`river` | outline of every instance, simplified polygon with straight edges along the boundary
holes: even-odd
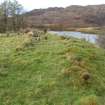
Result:
[[[93,34],[84,33],[80,32],[70,31],[49,31],[49,33],[51,33],[61,36],[72,37],[81,39],[85,39],[85,40],[90,42],[96,44],[98,36],[99,35]]]

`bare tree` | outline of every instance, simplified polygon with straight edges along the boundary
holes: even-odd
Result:
[[[5,32],[9,30],[12,30],[17,31],[22,27],[24,27],[22,25],[24,21],[24,17],[23,19],[24,15],[22,14],[23,12],[23,8],[21,4],[19,4],[17,0],[4,0],[0,5],[0,31]]]
[[[9,10],[9,5],[10,1],[9,0],[5,0],[3,1],[5,2],[1,3],[0,8],[1,12],[1,16],[0,21],[1,19],[1,27],[3,32],[7,32],[6,31],[8,27],[7,26],[8,22]]]
[[[17,0],[13,0],[10,5],[10,10],[12,21],[14,31],[16,31],[20,29],[21,25],[21,21],[23,21],[23,15],[22,17],[23,9],[23,8],[21,4],[19,4]]]

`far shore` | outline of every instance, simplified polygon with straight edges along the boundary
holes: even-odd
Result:
[[[84,28],[72,28],[58,29],[52,29],[52,31],[73,31],[80,32],[93,34],[100,35],[104,35],[105,33],[105,27],[88,27]]]

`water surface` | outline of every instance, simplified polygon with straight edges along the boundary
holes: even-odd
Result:
[[[68,31],[48,31],[51,33],[61,36],[72,37],[81,39],[85,39],[85,40],[90,42],[96,44],[96,43],[98,36],[99,35],[93,34],[84,33],[80,32]]]

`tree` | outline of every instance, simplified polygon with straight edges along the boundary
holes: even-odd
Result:
[[[0,31],[6,32],[7,28],[8,21],[9,11],[9,2],[10,4],[9,0],[4,0],[3,4],[2,2],[0,6],[1,14],[0,21],[1,19],[1,26],[2,30]]]
[[[12,30],[17,31],[22,27],[24,27],[22,25],[24,21],[22,20],[24,20],[23,9],[22,5],[17,2],[19,1],[15,0],[4,0],[0,5],[0,16],[1,14],[0,19],[0,27],[1,25],[0,30],[1,32],[5,32],[9,30]]]
[[[12,18],[12,23],[14,31],[16,31],[20,29],[21,25],[21,21],[23,21],[23,15],[22,17],[23,9],[22,5],[17,2],[19,1],[13,0],[13,2],[11,2],[10,7],[10,14]]]

